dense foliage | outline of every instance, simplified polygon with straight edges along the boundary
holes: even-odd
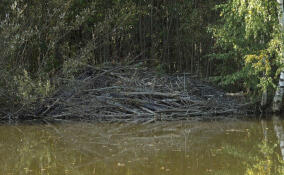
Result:
[[[228,1],[220,0],[197,1],[193,0],[171,0],[167,1],[151,0],[142,1],[138,0],[99,0],[93,1],[73,0],[69,1],[61,0],[40,0],[36,1],[18,0],[8,1],[0,1],[0,16],[1,20],[0,27],[0,105],[9,104],[26,104],[37,101],[51,93],[58,84],[58,77],[72,78],[87,65],[98,65],[105,63],[129,62],[135,59],[143,60],[156,69],[161,73],[167,71],[186,71],[202,77],[209,77],[234,91],[247,90],[257,94],[267,88],[274,89],[273,85],[280,66],[279,61],[282,44],[278,21],[278,5],[276,1],[266,0],[232,0]]]
[[[277,70],[280,65],[282,43],[282,39],[280,30],[278,17],[280,12],[278,9],[278,1],[264,0],[259,1],[255,0],[244,1],[240,0],[232,0],[227,3],[216,7],[220,9],[221,23],[211,28],[212,33],[216,39],[215,52],[210,55],[213,59],[218,60],[219,64],[215,64],[219,67],[219,72],[215,72],[218,77],[214,79],[219,80],[222,85],[230,85],[235,84],[238,89],[246,88],[248,91],[252,91],[255,95],[259,95],[263,91],[274,86],[274,80],[277,74]]]

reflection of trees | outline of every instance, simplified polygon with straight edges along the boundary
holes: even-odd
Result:
[[[269,142],[264,138],[262,142],[258,145],[259,151],[260,154],[253,156],[253,160],[254,160],[252,164],[247,164],[247,167],[245,175],[280,175],[284,174],[282,172],[281,165],[273,159],[275,148],[274,150],[273,144],[269,144]]]
[[[10,129],[11,134],[15,138],[7,138],[7,141],[11,143],[11,150],[13,150],[6,159],[1,159],[6,169],[1,173],[8,174],[12,171],[17,174],[28,174],[34,172],[41,173],[48,172],[51,167],[56,167],[56,160],[55,162],[56,156],[52,153],[55,148],[55,143],[56,141],[50,133],[43,131],[39,132],[37,127],[29,126],[24,126],[22,127],[14,127],[22,131],[23,136],[14,131],[16,130]],[[4,153],[1,154],[8,155]],[[19,144],[12,144],[17,143]]]
[[[223,175],[228,174],[267,175],[277,175],[284,174],[280,169],[284,166],[278,162],[277,156],[282,157],[274,144],[282,139],[283,129],[279,118],[273,118],[273,124],[265,120],[258,122],[246,122],[217,125],[223,131],[216,132],[211,128],[202,133],[198,131],[203,130],[203,126],[195,124],[185,125],[176,124],[162,125],[157,123],[145,126],[132,125],[128,126],[111,125],[75,124],[59,126],[55,125],[51,127],[30,126],[26,127],[21,126],[12,128],[0,128],[0,140],[6,145],[0,146],[1,155],[0,160],[0,174],[8,174],[10,173],[19,174],[47,174],[57,175],[65,174],[65,170],[69,174],[91,174],[94,172],[97,174],[134,174],[137,172],[144,172],[144,174],[160,174],[170,168],[170,174],[200,174],[195,171],[203,171],[202,168],[211,169],[213,174]],[[185,141],[183,135],[179,136],[179,133],[184,133],[182,129],[191,128],[191,132],[186,140],[188,145],[183,146]],[[189,156],[185,155],[185,152],[177,150],[183,150],[184,147],[195,150],[186,152]],[[202,138],[210,136],[210,142],[198,139]],[[219,144],[207,146],[199,143],[217,143]],[[278,139],[270,136],[274,134],[274,129]],[[98,152],[106,157],[97,156]],[[207,148],[211,148],[208,152],[204,151]],[[195,130],[191,126],[199,128]],[[196,155],[199,159],[197,164]],[[211,126],[206,123],[206,127]],[[263,138],[262,143],[259,138]],[[34,170],[29,173],[28,170]]]
[[[281,121],[279,118],[279,116],[273,115],[272,118],[273,122],[274,130],[276,134],[280,148],[282,157],[283,161],[284,159],[284,131],[282,126]]]
[[[283,175],[284,173],[284,165],[282,161],[278,159],[275,159],[276,155],[278,155],[278,153],[275,148],[276,148],[274,144],[276,142],[272,142],[269,140],[268,129],[268,125],[266,120],[261,120],[261,122],[263,137],[262,144],[261,142],[258,146],[258,151],[260,154],[253,156],[254,160],[252,164],[247,164],[247,169],[245,175]],[[284,151],[283,147],[284,141],[284,135],[283,128],[281,124],[281,122],[278,116],[274,116],[272,117],[273,123],[273,127],[277,137],[277,141],[280,143],[281,155],[281,159],[284,158]]]
[[[5,141],[5,145],[10,145],[4,147],[7,151],[1,150],[0,164],[1,164],[0,170],[0,174],[48,174],[59,175],[64,174],[67,172],[70,174],[80,174],[83,170],[75,167],[77,163],[81,157],[79,153],[72,150],[72,146],[66,145],[60,141],[58,137],[55,133],[50,130],[42,128],[39,126],[16,126],[14,127],[0,128],[0,139]]]
[[[261,120],[261,124],[264,138],[265,141],[267,141],[267,121],[265,120]]]

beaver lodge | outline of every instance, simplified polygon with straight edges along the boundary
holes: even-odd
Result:
[[[227,94],[223,91],[205,82],[196,79],[188,73],[164,74],[158,74],[155,70],[135,65],[121,66],[105,66],[101,68],[90,66],[79,74],[75,79],[71,80],[59,90],[51,97],[45,100],[41,105],[37,106],[35,111],[31,113],[26,111],[22,114],[17,116],[17,118],[65,119],[93,120],[102,121],[126,121],[149,122],[160,120],[177,120],[192,119],[199,120],[201,115],[203,119],[207,117],[244,114],[249,112],[243,108],[247,105],[239,104],[239,100]]]

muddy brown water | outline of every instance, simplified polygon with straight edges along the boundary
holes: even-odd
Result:
[[[124,123],[120,124],[79,122],[73,122],[69,121],[50,124],[20,124],[14,125],[0,124],[0,175],[14,175],[27,174],[36,175],[40,174],[47,175],[127,175],[220,175],[241,175],[246,173],[251,168],[257,165],[260,160],[265,159],[264,153],[260,151],[260,145],[263,145],[263,140],[274,148],[271,157],[271,161],[276,162],[281,155],[278,139],[275,130],[275,125],[284,126],[282,120],[278,120],[278,124],[274,123],[272,119],[265,120],[255,119],[244,120],[228,119],[230,120],[194,122],[190,121],[166,122],[159,122],[147,124],[129,124]]]

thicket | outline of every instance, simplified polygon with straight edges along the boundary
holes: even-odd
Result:
[[[283,37],[281,32],[278,18],[280,15],[279,5],[276,0],[275,1],[267,0],[250,0],[246,1],[238,0],[233,0],[215,7],[220,10],[220,23],[210,28],[210,30],[216,40],[214,44],[215,51],[208,56],[216,61],[215,64],[220,69],[217,69],[216,76],[211,78],[220,83],[219,84],[232,89],[232,85],[234,85],[235,89],[241,89],[246,92],[255,97],[260,97],[264,91],[268,91],[272,97],[282,65],[281,63],[282,55]]]
[[[40,0],[36,1],[20,0],[0,1],[0,106],[13,105],[17,107],[39,101],[52,92],[58,84],[73,77],[89,65],[99,65],[105,63],[129,62],[135,59],[143,60],[160,72],[181,72],[185,71],[201,77],[209,77],[222,85],[235,91],[246,90],[251,90],[257,94],[268,87],[273,87],[279,65],[279,57],[282,46],[281,36],[278,25],[278,10],[276,1],[266,0],[259,1],[255,0],[244,1],[238,0],[209,0],[205,1],[191,0],[169,0],[165,1],[155,0],[98,0],[94,1],[76,0]]]

